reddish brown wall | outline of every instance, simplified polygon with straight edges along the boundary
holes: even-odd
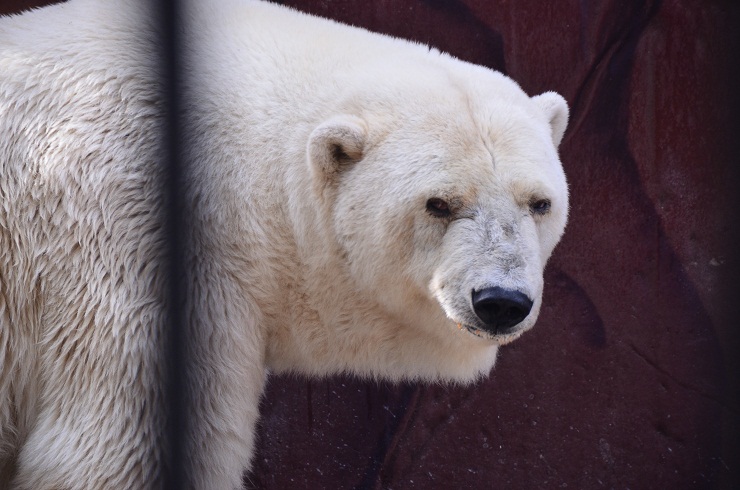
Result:
[[[0,4],[0,15],[18,13],[30,8],[40,7],[54,3],[59,3],[60,0],[56,1],[52,0],[3,0]]]
[[[580,1],[488,0],[293,0],[286,3],[309,12],[434,45],[461,58],[498,69],[517,79],[529,94],[556,89],[571,103],[572,121],[561,151],[572,193],[572,212],[565,238],[552,259],[546,275],[546,300],[538,327],[504,350],[490,379],[468,388],[374,384],[340,377],[321,382],[278,377],[271,379],[265,401],[256,466],[245,481],[257,488],[363,489],[534,488],[740,488],[738,444],[740,356],[737,314],[738,174],[737,74],[739,9],[721,1],[584,2]],[[17,1],[0,8],[8,12],[30,2]]]

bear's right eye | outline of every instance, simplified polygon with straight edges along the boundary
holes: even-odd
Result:
[[[446,217],[450,216],[451,212],[448,203],[442,199],[438,198],[430,198],[426,204],[426,208],[429,213],[436,217]]]
[[[535,200],[530,203],[530,208],[532,212],[537,215],[543,215],[547,214],[550,210],[551,206],[551,201],[548,199],[538,199],[540,200]]]

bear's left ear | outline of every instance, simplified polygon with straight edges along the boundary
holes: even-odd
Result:
[[[357,162],[362,159],[367,137],[367,128],[365,122],[360,118],[349,115],[339,115],[331,118],[314,129],[309,137],[308,146],[308,157],[312,169],[329,180],[346,165]]]
[[[569,111],[567,103],[563,97],[554,92],[546,92],[531,99],[542,109],[549,121],[551,128],[551,134],[554,145],[557,148],[561,142],[567,126],[569,115]]]

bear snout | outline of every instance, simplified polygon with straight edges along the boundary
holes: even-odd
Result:
[[[519,291],[506,289],[499,287],[489,287],[478,291],[472,290],[472,303],[475,314],[482,322],[486,330],[491,334],[501,334],[510,333],[511,329],[525,319],[532,309],[533,301],[525,294]]]

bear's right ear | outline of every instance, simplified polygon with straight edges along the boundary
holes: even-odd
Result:
[[[556,148],[560,145],[566,129],[569,117],[569,111],[567,103],[562,96],[554,92],[547,92],[531,98],[542,109],[546,116],[551,127],[551,134],[552,140]]]
[[[367,136],[367,128],[364,121],[357,117],[348,115],[334,116],[320,125],[312,131],[308,143],[308,157],[312,170],[330,180],[344,166],[358,161],[363,157]]]

